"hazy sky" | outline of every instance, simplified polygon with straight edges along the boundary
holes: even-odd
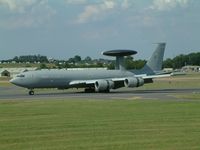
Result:
[[[148,59],[155,47],[153,43],[160,42],[167,42],[165,58],[173,57],[179,54],[187,54],[191,52],[200,52],[200,0],[0,0],[0,60],[22,55],[33,54],[39,54],[61,59],[66,59],[75,55],[80,55],[83,57],[90,56],[94,58],[109,58],[101,56],[101,52],[105,50],[116,49],[131,49],[139,51],[135,58]]]

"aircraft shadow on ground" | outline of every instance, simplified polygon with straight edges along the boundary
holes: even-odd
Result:
[[[111,95],[116,94],[116,95],[121,94],[152,94],[150,93],[154,94],[171,93],[180,93],[191,92],[195,90],[199,91],[200,93],[200,89],[196,89],[196,88],[194,89],[163,89],[147,90],[137,90],[129,91],[131,90],[125,91],[127,90],[119,91],[121,90],[113,91],[112,91],[108,93],[97,93],[93,92],[89,93],[85,93],[84,91],[72,92],[64,92],[60,93],[62,92],[46,93],[37,93],[34,95],[74,95],[78,94],[85,95],[106,95],[113,94]]]

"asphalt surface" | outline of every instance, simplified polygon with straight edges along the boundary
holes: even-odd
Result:
[[[177,99],[176,95],[186,94],[195,93],[200,93],[200,88],[196,89],[166,89],[148,90],[128,89],[123,89],[113,90],[109,93],[85,93],[80,90],[76,90],[76,89],[72,90],[68,90],[60,91],[55,89],[45,90],[41,90],[37,89],[35,92],[35,95],[32,96],[28,95],[28,90],[14,86],[11,86],[7,87],[0,87],[0,100],[24,100],[45,99],[74,99],[95,99],[99,100],[120,99],[125,99],[129,100],[138,99],[148,99],[169,100],[182,100],[178,98]]]

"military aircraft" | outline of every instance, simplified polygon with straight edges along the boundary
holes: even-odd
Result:
[[[163,74],[161,70],[162,66],[163,59],[165,47],[166,43],[159,43],[156,49],[149,60],[143,68],[139,70],[126,70],[124,66],[124,56],[132,55],[138,53],[133,50],[112,50],[103,52],[104,55],[116,57],[116,61],[115,70],[104,70],[100,69],[82,70],[53,69],[47,69],[32,71],[24,72],[17,75],[12,80],[11,78],[10,82],[18,86],[23,87],[29,89],[29,95],[34,95],[34,88],[55,88],[59,89],[78,88],[85,88],[85,92],[110,92],[111,89],[117,89],[123,87],[133,88],[142,86],[147,83],[153,83],[153,78],[166,77],[171,75],[169,74]]]

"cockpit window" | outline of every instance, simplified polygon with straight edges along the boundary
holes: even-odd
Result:
[[[25,77],[25,75],[21,74],[20,74],[15,77]]]

